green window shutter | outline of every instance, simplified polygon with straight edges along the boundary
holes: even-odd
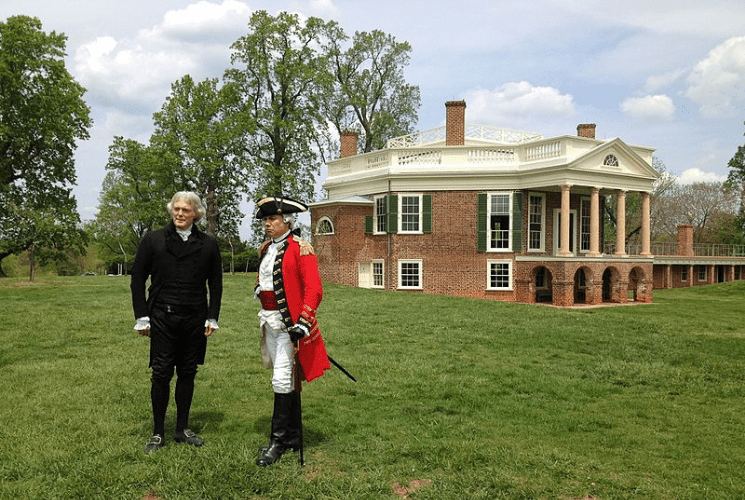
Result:
[[[364,217],[365,225],[365,234],[371,234],[374,232],[373,229],[373,217],[372,215],[368,215]]]
[[[485,252],[487,248],[487,193],[479,193],[477,196],[477,251],[481,252]]]
[[[513,251],[518,252],[522,250],[522,224],[523,220],[522,199],[522,193],[518,192],[513,194],[513,205],[512,209],[513,225],[512,243]]]
[[[398,199],[397,195],[393,194],[386,195],[387,213],[387,233],[398,233]]]
[[[422,196],[422,233],[432,233],[432,195],[426,194]]]

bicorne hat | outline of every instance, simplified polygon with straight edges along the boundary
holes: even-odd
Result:
[[[267,197],[260,200],[256,203],[257,210],[255,216],[256,219],[261,219],[268,216],[289,214],[302,212],[306,212],[308,208],[305,204],[293,199],[281,196],[274,197]]]

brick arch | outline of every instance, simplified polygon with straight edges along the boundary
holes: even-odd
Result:
[[[628,277],[628,283],[627,290],[632,292],[633,296],[632,300],[635,302],[652,302],[652,286],[651,277],[646,274],[641,266],[635,266],[630,269]]]
[[[553,284],[554,278],[553,273],[549,267],[542,265],[537,265],[530,271],[530,282],[529,286],[530,294],[534,302],[553,303]],[[544,274],[542,278],[543,282],[541,286],[539,286],[539,278],[542,271]]]
[[[588,266],[580,266],[575,271],[573,278],[574,286],[574,304],[591,304],[595,303],[595,298],[596,288],[594,284],[595,278],[592,269]]]
[[[618,303],[626,301],[626,288],[624,280],[623,282],[624,277],[617,267],[611,265],[606,267],[603,271],[601,278],[602,302],[614,302]]]

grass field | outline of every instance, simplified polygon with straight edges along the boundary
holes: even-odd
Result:
[[[104,277],[42,278],[32,285],[10,278],[0,281],[0,374],[3,388],[0,409],[0,498],[5,499],[464,499],[745,499],[745,281],[655,292],[653,305],[583,309],[565,309],[406,293],[373,291],[326,284],[319,319],[330,354],[358,378],[355,384],[335,370],[304,387],[303,400],[307,466],[299,468],[297,453],[287,453],[275,467],[257,468],[255,458],[269,431],[272,401],[269,372],[262,368],[258,349],[257,304],[251,299],[254,276],[226,276],[221,328],[210,341],[206,361],[197,378],[191,425],[206,441],[202,449],[173,444],[147,457],[141,452],[151,430],[147,339],[134,334],[128,278]],[[168,438],[173,431],[175,409],[172,401],[166,422]]]

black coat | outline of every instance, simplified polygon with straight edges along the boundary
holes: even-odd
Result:
[[[145,235],[139,245],[131,273],[131,290],[133,307],[135,318],[149,316],[152,304],[163,297],[169,290],[180,290],[185,301],[190,304],[208,302],[208,311],[206,319],[219,320],[222,291],[222,266],[220,253],[216,240],[210,236],[202,232],[194,225],[188,241],[183,243],[172,222],[162,229],[149,232]],[[151,281],[147,301],[145,295],[145,287],[149,276]],[[209,290],[209,302],[207,298],[207,286]]]

